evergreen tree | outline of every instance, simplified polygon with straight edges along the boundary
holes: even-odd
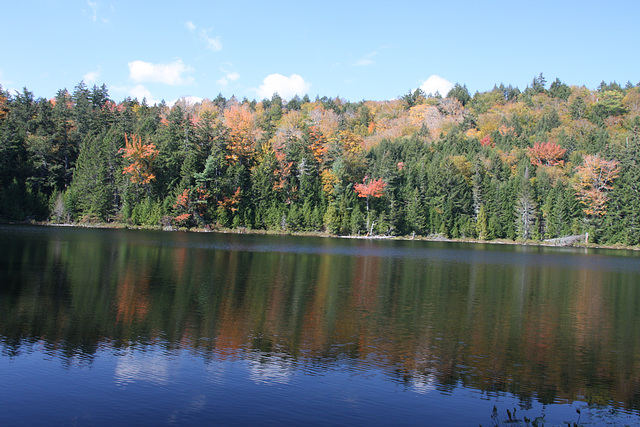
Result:
[[[120,192],[117,184],[122,181],[120,167],[117,154],[120,146],[119,137],[110,132],[106,134],[101,134],[87,138],[82,143],[72,183],[69,189],[69,209],[75,214],[75,218],[81,220],[95,220],[108,221],[113,220],[120,207]]]
[[[451,90],[447,93],[446,97],[456,99],[464,106],[470,101],[471,101],[471,97],[467,88],[465,84],[461,86],[459,83],[456,83]]]

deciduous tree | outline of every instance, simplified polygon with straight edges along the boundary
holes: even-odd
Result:
[[[553,142],[549,141],[547,142],[536,142],[533,147],[527,148],[527,153],[530,158],[532,164],[538,166],[550,166],[563,165],[564,161],[563,158],[567,150]]]
[[[143,144],[140,136],[136,134],[128,135],[125,132],[125,147],[118,151],[123,154],[124,158],[131,162],[128,166],[124,168],[122,174],[131,174],[131,183],[146,185],[156,177],[152,172],[152,165],[159,152],[153,143]]]
[[[603,216],[606,212],[606,204],[609,199],[607,195],[607,191],[611,190],[613,181],[618,175],[619,171],[618,166],[618,161],[614,160],[606,160],[597,155],[586,155],[584,159],[583,165],[578,168],[575,175],[575,188],[579,199],[585,206],[583,210],[588,216]]]
[[[354,185],[354,189],[359,196],[357,197],[366,198],[367,218],[367,232],[370,233],[369,222],[369,197],[379,198],[384,194],[384,190],[387,185],[382,179],[372,179],[367,183],[369,177],[365,176],[362,184],[358,183]]]
[[[254,116],[247,105],[243,104],[243,106],[233,105],[224,111],[225,124],[229,130],[227,146],[229,152],[228,159],[235,161],[246,162],[253,153],[255,148],[257,133]]]

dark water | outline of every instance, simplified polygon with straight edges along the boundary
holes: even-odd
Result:
[[[640,256],[636,252],[509,246],[195,233],[0,226],[0,425],[212,425],[494,425],[498,422],[510,425],[507,410],[514,419],[544,420],[549,425],[578,422],[588,425],[640,423]]]

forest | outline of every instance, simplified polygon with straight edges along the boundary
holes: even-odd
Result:
[[[556,78],[551,84],[539,73],[524,90],[501,83],[489,91],[471,94],[465,85],[457,84],[444,96],[412,90],[394,100],[352,102],[336,97],[295,97],[287,101],[276,94],[260,101],[219,96],[193,104],[184,98],[169,106],[164,102],[152,106],[129,97],[118,103],[110,99],[106,85],[89,88],[81,81],[71,92],[61,88],[53,99],[37,98],[26,89],[11,94],[0,86],[0,221],[5,222],[39,222],[219,230],[265,230],[282,233],[324,233],[332,235],[398,236],[531,242],[586,233],[593,244],[635,246],[640,245],[640,137],[640,84],[601,83],[597,89],[569,85]]]

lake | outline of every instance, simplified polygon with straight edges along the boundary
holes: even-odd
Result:
[[[515,420],[560,425],[569,421],[587,425],[640,424],[640,253],[632,251],[437,242],[377,240],[0,225],[0,403],[0,425],[249,425],[506,425]]]

